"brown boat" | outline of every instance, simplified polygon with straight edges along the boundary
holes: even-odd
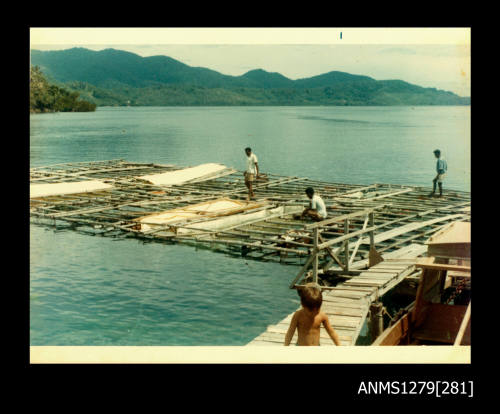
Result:
[[[422,272],[415,299],[408,307],[401,312],[402,316],[384,331],[371,345],[470,345],[471,315],[470,285],[471,281],[470,236],[470,222],[453,222],[430,238],[426,243],[428,247],[427,256],[418,260],[415,267],[421,268]]]

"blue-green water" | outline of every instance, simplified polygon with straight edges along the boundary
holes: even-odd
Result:
[[[434,148],[440,148],[449,165],[445,188],[470,191],[470,107],[172,107],[144,108],[100,108],[94,113],[39,114],[30,116],[30,167],[62,163],[123,158],[130,161],[195,165],[208,162],[218,162],[240,169],[244,168],[244,148],[249,145],[258,156],[261,172],[301,176],[328,181],[364,184],[387,183],[429,186],[435,172]],[[294,267],[244,260],[186,246],[170,245],[88,236],[68,231],[58,231],[30,225],[30,344],[36,345],[243,345],[294,310],[299,304],[296,292],[287,288],[298,270]]]

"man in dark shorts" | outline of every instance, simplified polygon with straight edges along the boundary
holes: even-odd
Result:
[[[429,195],[429,197],[433,197],[436,190],[436,183],[439,187],[439,197],[442,197],[442,182],[446,174],[447,170],[447,162],[441,157],[441,153],[439,149],[434,150],[434,154],[437,159],[436,169],[437,173],[436,177],[433,180],[433,191]]]
[[[255,196],[253,189],[253,183],[259,174],[258,160],[256,155],[252,151],[250,147],[245,148],[245,152],[247,156],[247,167],[244,173],[245,180],[245,184],[248,188],[249,192],[248,198],[249,200]]]

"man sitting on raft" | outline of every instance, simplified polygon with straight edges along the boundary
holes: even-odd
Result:
[[[309,207],[304,210],[299,219],[304,219],[305,217],[309,217],[315,221],[321,221],[327,219],[327,213],[325,204],[321,197],[317,194],[315,194],[313,187],[309,187],[304,191],[310,200]]]

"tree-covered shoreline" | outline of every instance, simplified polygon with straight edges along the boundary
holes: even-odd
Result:
[[[88,112],[95,111],[97,104],[83,100],[79,100],[80,94],[74,91],[70,91],[64,88],[49,83],[38,66],[31,66],[30,71],[30,113],[66,112]]]

